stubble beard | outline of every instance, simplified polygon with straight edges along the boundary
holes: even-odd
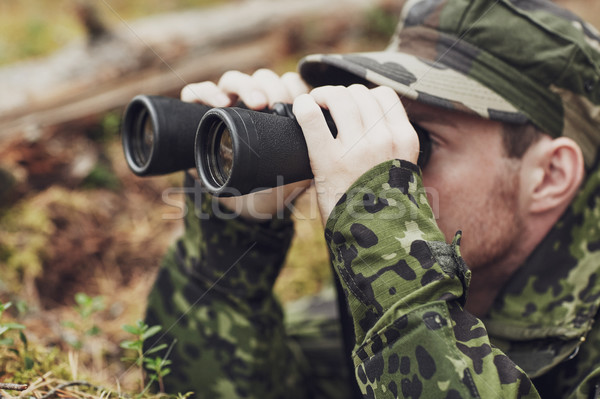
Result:
[[[495,176],[495,182],[494,187],[488,195],[483,209],[488,210],[475,215],[468,237],[464,238],[471,240],[471,250],[464,254],[465,261],[471,270],[480,273],[501,278],[513,272],[503,267],[517,248],[523,230],[523,221],[518,212],[520,187],[519,182],[520,162],[508,158],[504,163],[506,168]]]

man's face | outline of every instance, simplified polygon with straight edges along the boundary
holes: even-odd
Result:
[[[457,231],[462,230],[461,252],[471,270],[500,262],[511,254],[522,230],[519,205],[519,183],[520,161],[506,157],[502,141],[502,124],[460,112],[446,110],[413,102],[406,102],[406,109],[411,121],[418,124],[429,132],[432,144],[430,160],[423,170],[423,180],[436,215],[438,225],[449,242]]]

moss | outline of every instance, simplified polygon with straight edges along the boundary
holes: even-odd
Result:
[[[0,280],[4,286],[11,287],[11,290],[17,292],[27,280],[31,281],[41,273],[44,258],[47,254],[48,244],[50,235],[56,230],[46,210],[36,205],[35,201],[29,200],[23,202],[0,215],[0,263],[4,264],[2,276]]]

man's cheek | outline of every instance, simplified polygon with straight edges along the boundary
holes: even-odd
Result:
[[[424,190],[424,194],[432,210],[435,219],[439,221],[441,212],[440,207],[441,207],[440,200],[440,194],[438,190],[433,187],[425,186]]]

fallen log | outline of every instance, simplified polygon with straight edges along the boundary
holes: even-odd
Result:
[[[20,134],[28,134],[34,137],[48,127],[100,113],[123,106],[137,93],[157,94],[176,93],[187,83],[214,78],[227,69],[249,70],[270,65],[289,45],[296,21],[309,18],[316,23],[326,24],[329,20],[346,21],[382,1],[361,0],[245,0],[207,9],[197,9],[152,17],[133,22],[122,21],[122,25],[101,38],[91,41],[81,40],[46,58],[15,64],[0,70],[0,143]]]

